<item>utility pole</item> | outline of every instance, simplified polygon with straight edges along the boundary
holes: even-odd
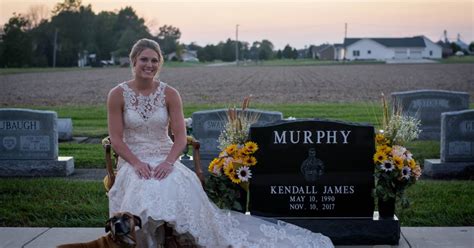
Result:
[[[346,59],[346,51],[347,53],[346,48],[345,42],[347,37],[347,23],[345,23],[345,31],[344,35],[343,48],[344,48],[343,61],[347,60]]]
[[[237,24],[236,27],[236,43],[235,47],[236,61],[236,65],[239,65],[239,51],[238,42],[239,44],[238,37],[238,30],[239,24]]]
[[[57,42],[58,28],[55,29],[54,41],[53,56],[53,68],[57,67],[56,66],[56,56],[57,46]]]

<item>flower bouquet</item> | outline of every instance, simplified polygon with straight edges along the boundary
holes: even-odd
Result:
[[[211,161],[208,168],[211,175],[206,183],[206,191],[211,199],[220,208],[232,209],[243,211],[248,210],[248,201],[249,181],[252,175],[251,167],[256,165],[257,161],[253,155],[258,149],[258,145],[248,140],[249,129],[251,125],[257,121],[259,116],[255,114],[251,114],[246,111],[249,105],[249,101],[250,97],[245,97],[241,111],[237,111],[234,107],[227,110],[226,123],[218,139],[221,151],[218,157]],[[245,210],[242,205],[246,203]],[[248,196],[244,199],[243,194]]]
[[[375,176],[376,184],[375,193],[379,200],[379,213],[384,216],[384,205],[393,205],[389,211],[388,216],[393,215],[396,198],[400,199],[403,207],[409,207],[409,202],[404,193],[407,188],[415,183],[421,175],[421,168],[414,158],[412,154],[404,145],[408,142],[416,139],[421,131],[419,127],[421,122],[417,119],[409,116],[404,116],[397,110],[390,116],[388,112],[388,108],[384,97],[382,94],[383,116],[383,122],[382,120],[383,129],[378,132],[375,137],[376,145],[376,152],[373,158],[375,165]]]

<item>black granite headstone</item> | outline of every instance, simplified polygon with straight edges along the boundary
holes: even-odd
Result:
[[[373,126],[323,120],[307,119],[294,121],[280,121],[265,125],[255,125],[250,128],[250,139],[258,144],[259,149],[255,155],[257,159],[257,165],[253,169],[253,177],[250,184],[250,212],[254,215],[273,217],[361,217],[372,218],[374,213],[374,200],[372,196],[372,191],[374,187],[373,168],[373,156],[375,148]]]

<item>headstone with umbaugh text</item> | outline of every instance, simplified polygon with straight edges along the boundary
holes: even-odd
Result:
[[[472,109],[460,111],[448,112],[442,114],[441,125],[440,159],[429,159],[425,160],[424,169],[426,175],[433,178],[449,178],[474,179],[474,110]]]
[[[265,125],[253,125],[250,130],[250,139],[256,142],[259,148],[255,155],[258,164],[252,168],[253,174],[250,183],[250,213],[265,219],[270,218],[280,219],[329,236],[336,245],[353,244],[397,244],[400,236],[400,228],[398,220],[379,220],[374,214],[374,199],[372,195],[374,187],[374,169],[373,156],[375,148],[374,127],[369,125],[334,121],[311,119],[302,119],[291,121],[284,120]]]
[[[469,108],[469,94],[465,92],[460,92],[440,90],[416,90],[414,91],[396,92],[392,93],[392,101],[393,111],[400,111],[402,114],[418,118],[421,122],[421,129],[422,131],[419,136],[419,139],[424,140],[440,140],[441,113],[446,112],[464,110]]]
[[[192,135],[199,140],[200,144],[201,163],[203,167],[203,171],[207,172],[207,168],[211,160],[218,156],[220,151],[218,148],[218,138],[225,125],[227,109],[216,109],[212,110],[198,111],[193,113],[192,118]],[[259,117],[257,123],[263,124],[275,121],[280,120],[284,117],[281,112],[257,110],[258,109],[249,109],[245,111],[250,115],[258,115]]]
[[[5,108],[0,110],[0,177],[21,176],[65,176],[71,174],[74,169],[73,157],[58,157],[58,141],[57,118],[56,112],[50,111],[43,111],[24,109]]]

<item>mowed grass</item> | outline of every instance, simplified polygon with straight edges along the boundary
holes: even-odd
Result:
[[[103,227],[108,215],[108,200],[105,194],[102,182],[80,181],[73,181],[66,179],[0,179],[0,226],[19,227],[23,226],[36,227]],[[397,215],[400,219],[402,226],[474,226],[474,181],[441,181],[421,180],[407,191],[412,203],[411,207],[406,210],[397,205]]]
[[[42,227],[56,227],[60,226],[69,227],[85,227],[94,226],[99,227],[104,225],[108,215],[108,200],[101,182],[81,181],[73,181],[65,179],[0,179],[0,226],[21,227],[21,226]]]
[[[474,63],[474,56],[470,55],[468,56],[453,56],[439,60],[438,61],[442,63]]]
[[[474,226],[474,181],[446,181],[420,180],[412,187],[408,189],[407,194],[411,202],[410,208],[402,209],[398,203],[396,213],[400,220],[402,226]]]

